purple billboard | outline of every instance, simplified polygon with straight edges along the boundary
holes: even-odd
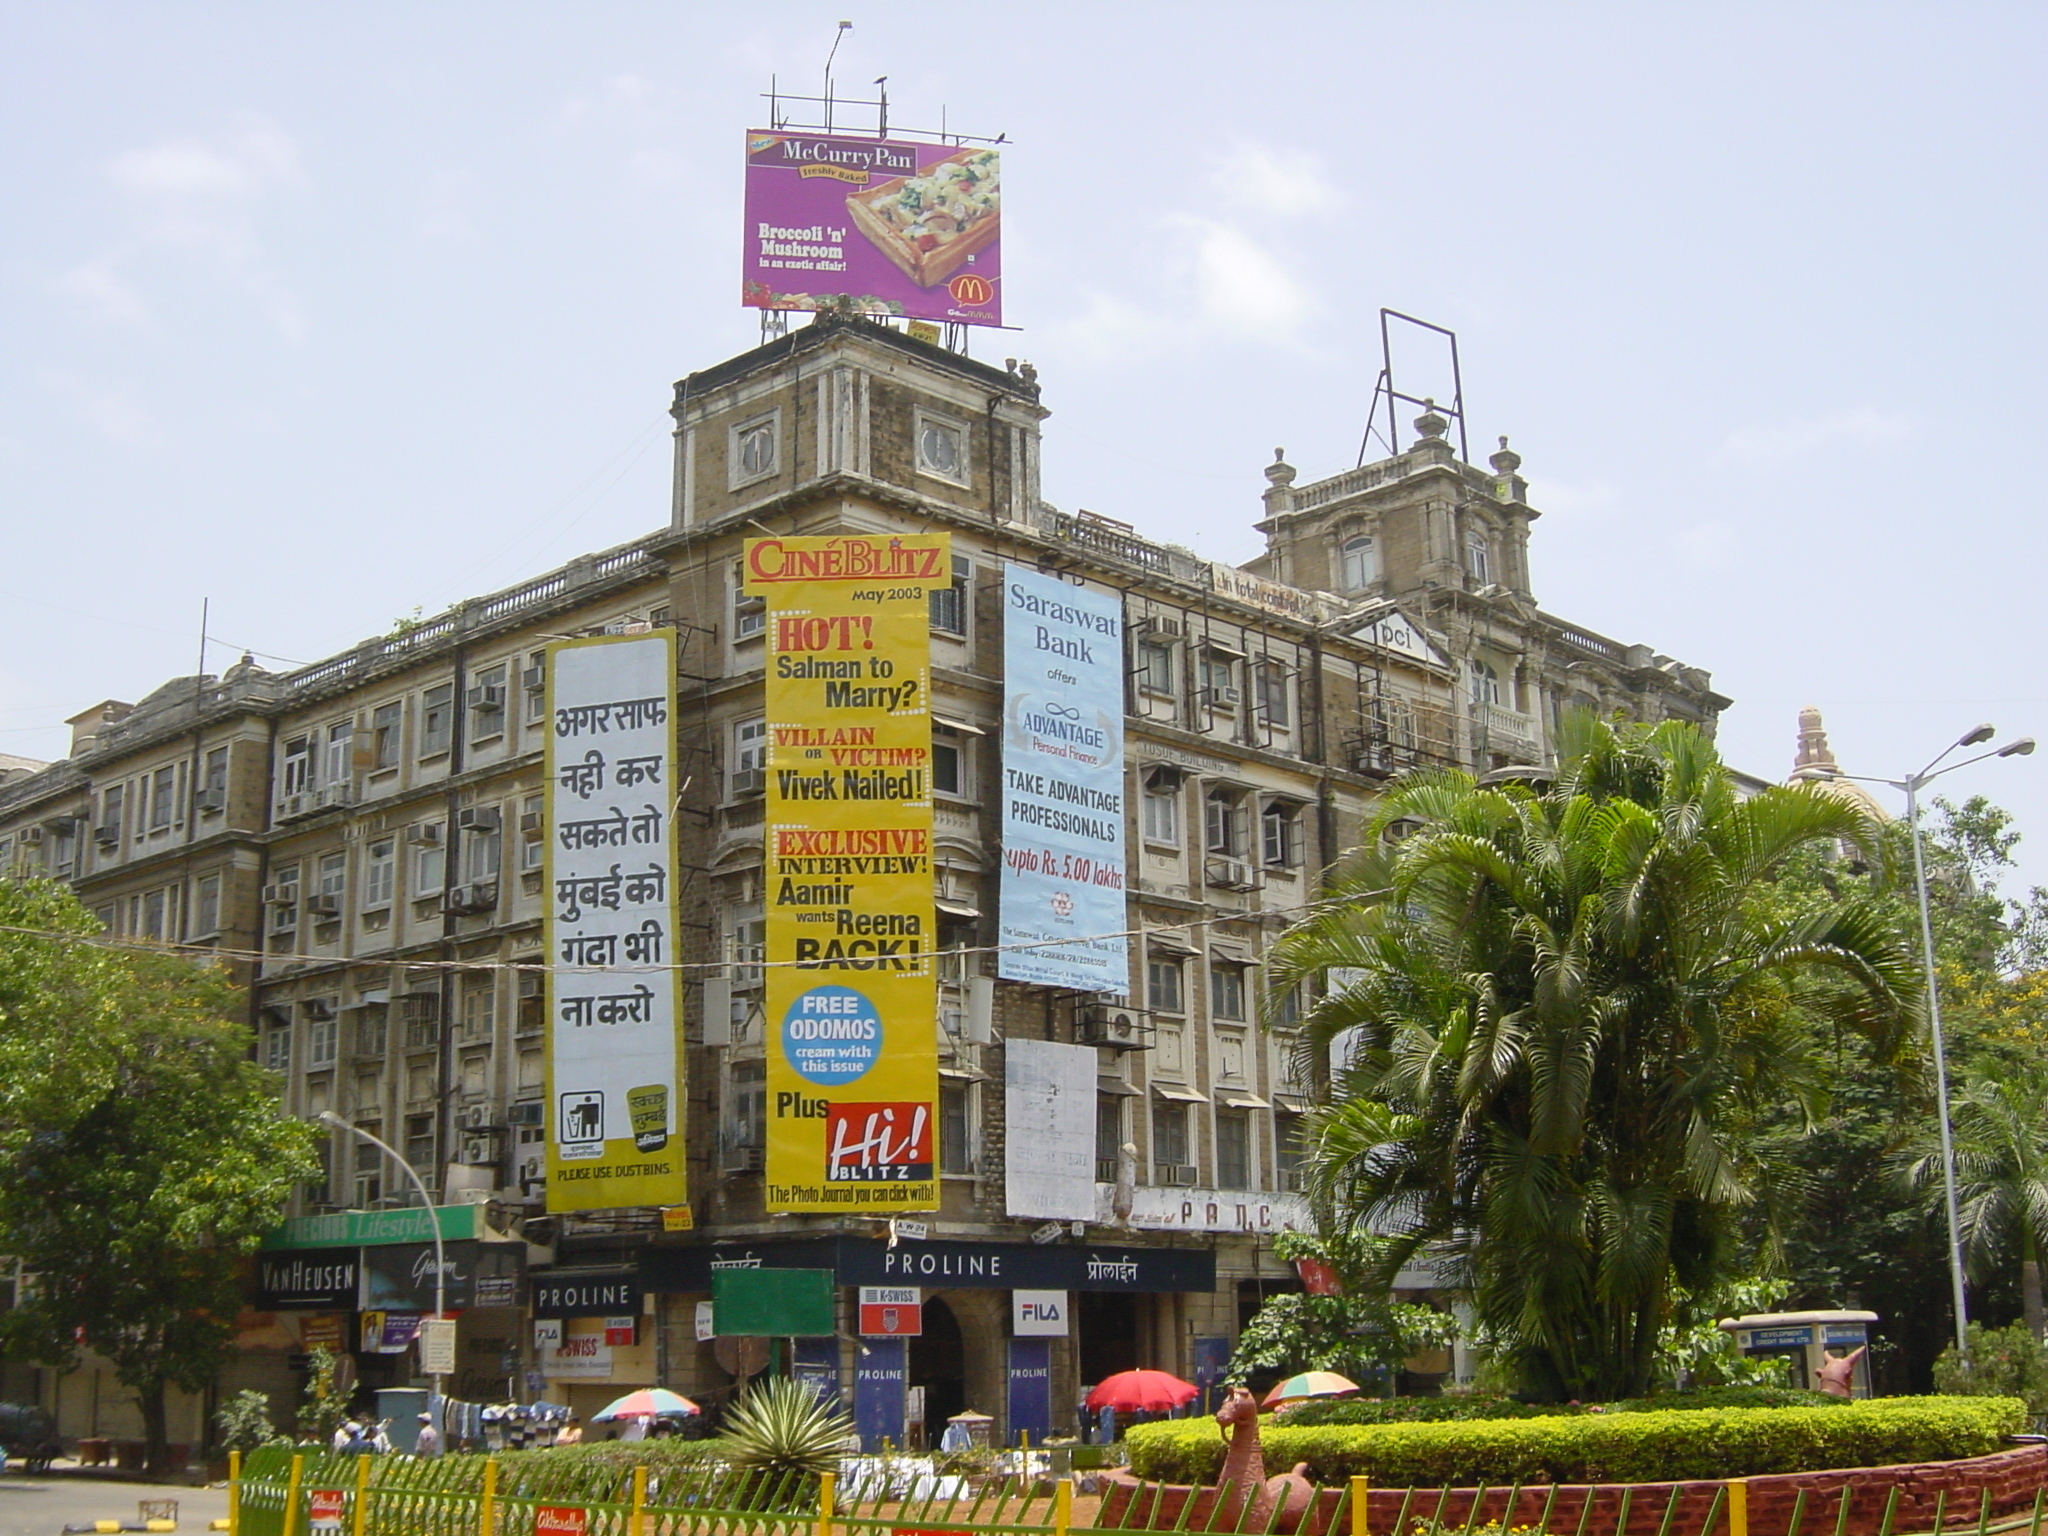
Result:
[[[1001,324],[999,153],[993,148],[754,130],[747,135],[743,304],[766,309],[816,309],[823,300],[848,295],[867,313],[943,322]]]

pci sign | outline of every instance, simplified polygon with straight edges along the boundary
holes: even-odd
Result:
[[[1012,1294],[1012,1334],[1017,1337],[1063,1337],[1069,1334],[1069,1295],[1066,1291],[1014,1290]]]
[[[582,1507],[560,1507],[540,1506],[535,1509],[534,1536],[587,1536],[588,1510]]]
[[[859,1288],[858,1332],[863,1336],[917,1336],[922,1334],[921,1290],[917,1288],[864,1286]]]

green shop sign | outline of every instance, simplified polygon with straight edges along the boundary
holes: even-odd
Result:
[[[348,1211],[289,1219],[266,1237],[261,1245],[265,1250],[386,1245],[433,1241],[426,1208],[413,1207],[379,1211]],[[436,1206],[432,1212],[443,1242],[482,1238],[481,1205]]]

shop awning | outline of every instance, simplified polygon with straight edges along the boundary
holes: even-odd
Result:
[[[1208,1097],[1189,1087],[1155,1082],[1151,1085],[1154,1093],[1164,1098],[1178,1102],[1207,1103]]]

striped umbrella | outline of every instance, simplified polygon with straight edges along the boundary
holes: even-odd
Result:
[[[592,1416],[593,1421],[694,1415],[700,1411],[697,1405],[686,1398],[664,1388],[635,1390],[614,1401]]]
[[[1297,1374],[1276,1385],[1263,1400],[1263,1405],[1269,1408],[1307,1398],[1340,1396],[1359,1391],[1359,1385],[1336,1373],[1318,1370]]]

